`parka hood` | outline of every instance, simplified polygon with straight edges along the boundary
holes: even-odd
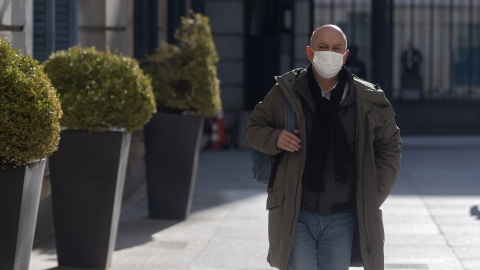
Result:
[[[278,76],[275,76],[275,79],[285,94],[288,96],[287,92],[293,92],[294,86],[294,85],[299,79],[305,75],[306,75],[306,69],[304,68],[297,68],[286,73]]]
[[[380,89],[380,86],[373,84],[362,79],[358,77],[354,76],[355,82],[354,80],[357,96],[357,106],[363,107],[363,108],[367,113],[376,110],[380,109],[382,113],[369,114],[373,119],[378,126],[385,125],[389,120],[394,118],[396,115],[390,103],[385,96],[384,91]]]

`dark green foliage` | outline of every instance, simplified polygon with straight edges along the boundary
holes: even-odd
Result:
[[[12,48],[9,42],[0,39],[0,165],[8,165],[22,166],[37,160],[41,160],[56,151],[58,146],[60,129],[59,120],[62,114],[61,108],[56,91],[49,79],[44,73],[43,68],[37,61]]]
[[[114,129],[125,129],[130,132],[145,125],[155,111],[155,103],[151,85],[151,79],[140,69],[136,60],[122,55],[99,51],[92,47],[75,46],[63,51],[58,51],[51,55],[44,63],[46,72],[59,93],[64,114],[61,120],[61,126],[71,130],[85,130],[95,132],[102,132]]]
[[[162,111],[180,113],[185,111],[194,113],[198,115],[210,116],[218,112],[221,108],[221,103],[219,85],[219,81],[217,77],[217,67],[218,57],[207,17],[197,13],[189,17],[182,17],[180,27],[176,30],[175,37],[178,41],[178,45],[167,44],[166,42],[162,42],[156,53],[148,57],[149,63],[145,68],[146,72],[152,76],[152,83],[158,108]]]

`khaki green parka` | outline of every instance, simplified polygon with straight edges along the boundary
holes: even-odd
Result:
[[[395,114],[383,91],[378,89],[372,84],[349,74],[349,87],[355,87],[356,97],[356,158],[358,177],[356,184],[356,231],[352,248],[351,266],[363,266],[367,270],[384,270],[384,233],[381,206],[393,188],[400,169],[401,143],[399,130],[394,119]],[[309,147],[304,135],[307,131],[300,95],[295,88],[308,87],[306,69],[297,69],[275,78],[277,82],[261,102],[256,105],[246,126],[245,133],[251,146],[267,154],[276,155],[284,150],[276,149],[276,139],[285,127],[284,96],[288,98],[296,115],[296,129],[300,130],[301,148],[296,152],[286,152],[279,164],[272,192],[268,194],[266,206],[269,212],[268,233],[270,247],[267,259],[271,266],[282,270],[287,269],[290,253],[293,245],[301,201],[302,179],[306,157],[305,149]]]

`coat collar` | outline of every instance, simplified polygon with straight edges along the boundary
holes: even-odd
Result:
[[[349,91],[355,92],[356,100],[357,112],[365,114],[378,108],[387,109],[380,115],[378,115],[378,119],[375,119],[379,125],[387,120],[395,117],[395,113],[385,95],[378,85],[375,85],[352,74],[344,66],[343,68],[348,74]],[[306,68],[299,68],[288,72],[275,78],[277,82],[281,87],[284,93],[293,105],[298,92],[302,96],[313,111],[315,110],[315,105],[309,89]],[[300,100],[297,101],[301,104]]]
[[[306,68],[301,69],[297,69],[280,76],[276,77],[277,82],[281,83],[290,91],[296,92],[302,96],[312,111],[315,111],[316,107],[313,97],[310,90],[307,72]],[[355,93],[354,85],[354,78],[352,74],[343,66],[343,70],[347,73],[349,93]],[[345,105],[349,105],[355,102],[354,100],[345,100],[343,101],[349,103]]]

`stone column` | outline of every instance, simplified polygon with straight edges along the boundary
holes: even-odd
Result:
[[[33,0],[0,0],[0,38],[8,38],[13,47],[21,50],[24,54],[33,55]]]
[[[77,11],[78,21],[78,41],[81,45],[88,46],[94,46],[100,50],[104,50],[107,45],[113,53],[116,50],[128,56],[133,56],[133,0],[107,0],[103,1],[93,0],[83,0],[77,2],[78,7]]]
[[[306,47],[309,43],[312,28],[310,24],[311,20],[310,18],[311,14],[309,10],[313,8],[311,5],[311,1],[307,0],[295,0],[294,31],[295,40],[294,53],[294,64],[295,68],[305,68],[308,64],[308,60],[306,54]],[[313,27],[316,28],[317,26]]]
[[[158,42],[156,43],[160,44],[163,40],[167,41],[167,15],[168,17],[167,10],[167,0],[158,0],[158,10],[159,18],[157,22],[157,32]]]
[[[221,1],[217,0],[205,0],[205,15],[208,16],[213,37],[220,60],[218,64],[218,76],[220,81],[221,95],[226,129],[233,138],[239,135],[240,144],[246,145],[244,135],[241,126],[244,121],[241,115],[243,110],[244,90],[244,71],[245,57],[244,48],[245,38],[244,40],[245,5],[244,0]],[[250,111],[244,114],[249,115]]]

